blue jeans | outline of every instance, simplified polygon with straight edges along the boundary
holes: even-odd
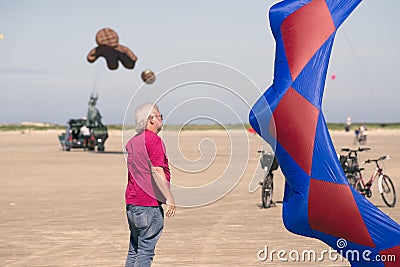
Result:
[[[151,266],[152,261],[155,254],[154,252],[156,244],[161,235],[164,224],[164,212],[162,206],[151,207],[128,205],[126,205],[126,210],[128,222],[130,230],[130,242],[129,249],[126,261],[126,267],[146,267]]]

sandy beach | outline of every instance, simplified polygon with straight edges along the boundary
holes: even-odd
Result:
[[[57,136],[61,131],[0,132],[0,266],[124,266],[129,240],[129,232],[125,214],[124,195],[127,178],[122,141],[123,134],[119,131],[111,131],[104,153],[88,152],[78,149],[68,152],[62,151]],[[255,186],[262,178],[257,151],[264,146],[259,136],[235,129],[229,132],[219,131],[205,131],[163,132],[162,136],[165,141],[170,158],[173,188],[179,207],[174,218],[166,219],[164,232],[157,246],[153,266],[350,266],[345,260],[331,260],[327,258],[317,262],[300,262],[259,259],[259,251],[263,249],[292,251],[314,250],[318,253],[330,248],[320,241],[292,234],[285,229],[281,217],[284,178],[280,170],[276,171],[274,199],[277,207],[261,209],[260,189]],[[389,154],[391,159],[385,162],[385,171],[393,180],[399,195],[400,175],[400,130],[370,130],[367,145],[372,150],[361,153],[361,160]],[[375,182],[371,202],[396,221],[400,222],[400,202],[393,209],[385,206]],[[355,148],[353,132],[335,131],[330,133],[337,151],[343,147]],[[365,165],[367,177],[372,173],[372,165]]]

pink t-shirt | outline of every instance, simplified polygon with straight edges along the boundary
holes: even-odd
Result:
[[[161,202],[165,202],[165,200],[161,193],[157,188],[151,176],[151,164],[155,167],[162,167],[169,183],[170,179],[170,171],[168,163],[168,159],[166,153],[165,146],[160,137],[155,133],[146,129],[145,131],[136,135],[129,140],[126,146],[126,149],[128,153],[127,163],[128,171],[128,182],[125,194],[126,204],[129,204],[141,206],[158,206]]]

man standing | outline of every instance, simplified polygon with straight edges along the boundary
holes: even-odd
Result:
[[[163,118],[157,105],[153,104],[144,104],[135,110],[136,128],[137,134],[130,139],[126,145],[126,149],[128,153],[127,161],[128,173],[128,182],[125,194],[126,204],[126,210],[130,232],[130,242],[129,249],[126,261],[126,266],[144,267],[151,266],[157,241],[161,235],[164,224],[164,212],[161,204],[166,202],[166,217],[172,217],[175,213],[175,202],[169,186],[170,178],[170,171],[164,143],[158,135],[157,135],[162,128]]]
[[[84,150],[87,150],[88,148],[90,138],[91,132],[90,134],[90,130],[86,125],[85,123],[80,129],[80,135],[82,135],[84,142]]]

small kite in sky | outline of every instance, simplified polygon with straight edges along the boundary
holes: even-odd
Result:
[[[273,84],[260,98],[252,108],[249,117],[250,124],[269,144],[276,144],[274,150],[286,179],[282,214],[285,227],[293,233],[322,240],[349,260],[352,266],[374,266],[378,267],[399,266],[400,254],[400,225],[385,214],[349,185],[338,159],[321,109],[324,87],[331,50],[337,29],[362,0],[284,0],[274,5],[269,12],[270,24],[276,43],[276,48]],[[375,260],[393,254],[398,262],[385,262]],[[359,253],[359,258],[352,257],[355,251]],[[268,105],[272,113],[266,113]]]
[[[110,70],[114,70],[118,68],[118,61],[121,61],[125,68],[133,69],[137,60],[136,55],[127,47],[119,44],[119,39],[117,34],[114,30],[107,28],[103,28],[97,32],[96,37],[96,42],[98,46],[94,48],[89,52],[87,56],[87,60],[91,63],[97,60],[97,58],[101,56],[106,59],[107,65]]]
[[[148,70],[145,70],[141,73],[141,77],[143,81],[147,84],[151,84],[155,82],[156,77],[153,71],[146,69]]]

